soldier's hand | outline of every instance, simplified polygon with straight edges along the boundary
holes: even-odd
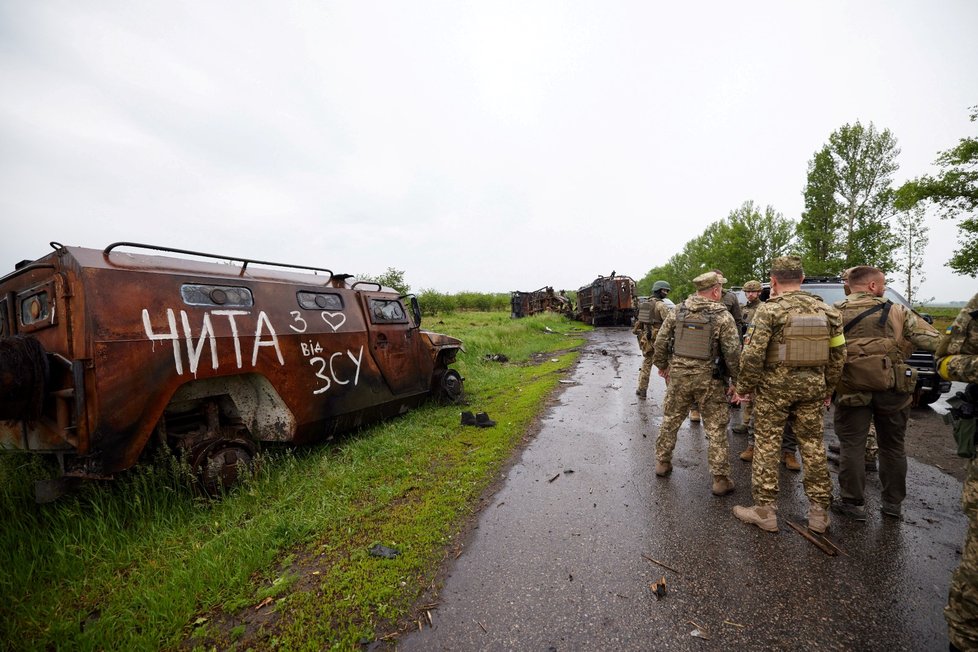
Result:
[[[668,382],[669,378],[669,374],[668,370],[658,369],[658,375],[664,379]]]

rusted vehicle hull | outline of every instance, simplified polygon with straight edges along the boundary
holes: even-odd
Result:
[[[511,317],[519,318],[543,312],[552,312],[570,315],[572,311],[570,299],[562,291],[558,294],[551,287],[547,286],[531,292],[515,291],[511,292]]]
[[[638,305],[634,280],[627,276],[613,274],[609,277],[600,276],[589,285],[578,288],[578,320],[595,325],[630,325],[637,312]]]
[[[462,344],[456,339],[420,330],[420,310],[409,312],[396,292],[371,283],[353,283],[326,270],[266,268],[240,258],[241,266],[166,256],[125,253],[116,244],[103,251],[56,245],[55,252],[0,279],[0,345],[0,368],[25,358],[42,371],[13,378],[1,390],[28,397],[16,405],[0,403],[0,448],[59,454],[67,476],[105,477],[132,466],[153,441],[185,450],[211,489],[225,482],[241,461],[247,463],[264,442],[308,444],[337,433],[404,412],[437,392],[456,399],[461,393],[461,377],[449,368]],[[158,248],[119,242],[129,248]]]

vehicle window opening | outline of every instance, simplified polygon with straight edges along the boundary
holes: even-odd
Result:
[[[246,287],[230,286],[222,286],[206,284],[184,284],[181,288],[181,295],[186,305],[206,306],[252,307],[255,303],[250,289]]]
[[[370,311],[372,323],[407,323],[407,318],[404,309],[400,301],[396,300],[370,299]]]
[[[301,308],[309,310],[323,310],[342,311],[344,306],[342,298],[339,294],[318,292],[301,291],[297,293],[298,304]]]
[[[20,312],[22,324],[29,325],[46,320],[50,314],[50,305],[49,296],[47,291],[42,291],[21,299],[21,308]]]

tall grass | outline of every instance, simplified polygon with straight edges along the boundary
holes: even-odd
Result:
[[[187,643],[223,649],[234,646],[350,649],[403,617],[432,577],[438,562],[477,498],[518,441],[564,370],[576,359],[577,339],[565,336],[582,326],[548,314],[514,321],[505,313],[463,313],[426,322],[425,327],[461,337],[467,347],[456,365],[465,378],[470,409],[487,410],[498,423],[497,428],[465,428],[458,423],[459,406],[429,405],[329,445],[266,452],[256,475],[218,501],[206,501],[189,489],[187,466],[167,456],[135,469],[112,483],[87,485],[54,505],[34,505],[30,483],[51,473],[35,456],[0,455],[0,592],[0,640],[12,649],[172,649]],[[267,598],[276,617],[257,629],[243,626]],[[396,559],[381,560],[368,554],[369,545],[379,542],[402,551]],[[484,358],[489,353],[503,353],[512,361],[504,365]]]

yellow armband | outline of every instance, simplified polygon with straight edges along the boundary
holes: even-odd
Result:
[[[945,356],[939,360],[938,367],[938,372],[940,376],[946,380],[951,380],[948,375],[948,366],[952,359],[958,356]]]
[[[845,345],[846,341],[843,334],[840,334],[829,339],[829,344],[830,348],[833,348]]]

